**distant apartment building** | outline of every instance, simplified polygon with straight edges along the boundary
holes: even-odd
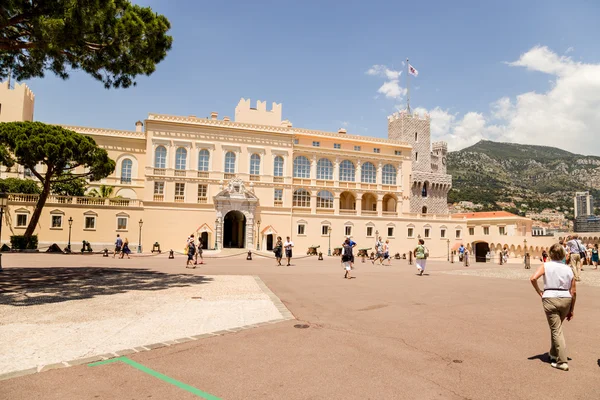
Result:
[[[600,232],[600,217],[592,215],[581,215],[583,216],[576,217],[574,223],[574,232]]]
[[[594,215],[594,201],[592,196],[587,192],[576,192],[574,200],[574,211],[575,219],[579,217],[584,216]]]

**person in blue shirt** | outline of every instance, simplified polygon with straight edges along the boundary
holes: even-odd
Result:
[[[461,244],[458,250],[459,254],[459,261],[463,262],[462,261],[464,256],[465,249],[463,245],[464,244]]]
[[[115,247],[114,251],[113,258],[115,258],[116,254],[120,254],[122,249],[123,244],[123,240],[121,239],[119,234],[118,233],[116,239],[115,243]]]
[[[351,247],[349,248],[352,249],[358,244],[352,240],[351,237],[352,236],[348,236],[343,244],[343,246],[347,245]],[[352,270],[354,267],[353,268],[354,263],[354,256],[353,251],[350,256],[350,263]]]

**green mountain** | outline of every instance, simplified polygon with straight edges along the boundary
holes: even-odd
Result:
[[[597,199],[600,192],[600,157],[579,155],[553,147],[502,143],[483,140],[470,147],[448,154],[448,173],[453,176],[453,188],[449,195],[449,202],[470,201],[484,205],[484,209],[491,210],[505,209],[522,215],[527,211],[540,211],[545,208],[558,208],[572,212],[574,192],[590,190]],[[502,208],[499,202],[515,203],[516,209]]]

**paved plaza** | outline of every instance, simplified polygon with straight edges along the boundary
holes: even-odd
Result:
[[[93,255],[4,254],[0,282],[0,366],[5,379],[0,382],[0,394],[6,399],[197,399],[483,399],[537,399],[549,396],[574,399],[594,399],[600,391],[600,347],[596,338],[600,328],[600,271],[584,270],[574,320],[565,325],[571,371],[562,373],[548,365],[549,331],[540,303],[527,278],[533,272],[516,265],[475,264],[468,268],[440,261],[431,261],[424,276],[419,277],[405,259],[396,261],[389,267],[357,262],[353,280],[345,280],[338,259],[302,258],[291,267],[275,267],[273,260],[255,256],[251,262],[240,256],[209,260],[197,269],[185,269],[182,255],[170,261],[166,255],[119,260]]]

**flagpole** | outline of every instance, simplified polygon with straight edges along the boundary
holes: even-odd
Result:
[[[409,74],[410,76],[409,69],[409,60],[407,57],[406,61],[407,75],[406,73],[407,87],[407,111],[410,115],[411,114],[410,105],[410,101],[409,82]]]

